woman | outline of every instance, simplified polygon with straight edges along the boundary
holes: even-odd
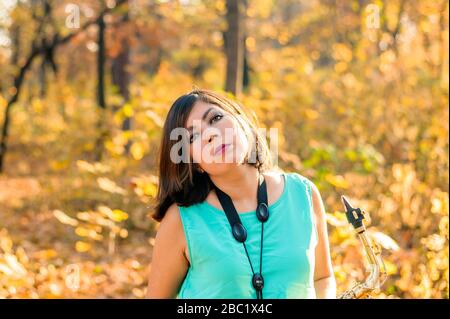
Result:
[[[256,270],[261,269],[263,298],[336,298],[336,290],[330,255],[324,206],[319,191],[310,180],[296,172],[286,173],[273,167],[267,144],[256,126],[257,119],[251,120],[240,105],[231,100],[212,91],[196,89],[176,100],[169,111],[164,127],[160,153],[159,186],[156,209],[153,218],[160,223],[155,239],[147,293],[147,298],[257,298],[257,291],[252,280]],[[215,187],[229,196],[247,233],[245,245],[235,239]],[[269,218],[264,224],[262,255],[261,250],[261,223],[256,214],[259,173],[266,183]]]

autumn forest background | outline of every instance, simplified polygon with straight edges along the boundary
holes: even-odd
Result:
[[[449,230],[448,13],[448,0],[375,0],[114,0],[0,0],[0,298],[144,298],[157,223],[150,218],[157,188],[157,154],[165,116],[174,99],[196,87],[216,90],[234,99],[256,114],[262,127],[278,129],[278,165],[286,171],[295,171],[311,179],[319,188],[326,208],[333,264],[339,293],[367,275],[363,251],[345,217],[339,195],[344,195],[371,215],[368,224],[371,238],[383,247],[383,256],[389,276],[377,298],[448,298],[449,262]]]

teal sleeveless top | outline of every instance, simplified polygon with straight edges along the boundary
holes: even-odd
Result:
[[[315,248],[318,238],[313,216],[311,189],[311,180],[295,172],[283,173],[284,181],[284,190],[278,200],[269,206],[270,217],[264,225],[264,236],[262,262],[262,273],[264,278],[263,299],[273,299],[316,298],[314,283]],[[176,299],[256,299],[256,292],[252,285],[252,271],[243,244],[236,241],[232,234],[230,225],[224,211],[213,206],[206,201],[186,207],[178,206],[183,226],[191,264],[177,294]],[[257,218],[255,211],[238,213],[247,231],[246,246],[255,272],[259,271],[261,228],[261,223]]]

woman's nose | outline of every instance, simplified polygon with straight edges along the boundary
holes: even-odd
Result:
[[[211,136],[210,134],[206,140],[206,144],[210,144],[214,145],[214,139],[215,139],[217,135],[215,134],[211,134]]]
[[[220,133],[216,130],[218,129],[210,129],[212,128],[205,130],[204,135],[204,139],[207,143],[211,143],[216,138],[218,138],[219,134]]]

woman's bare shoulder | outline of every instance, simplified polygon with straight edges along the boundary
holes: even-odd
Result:
[[[147,296],[152,299],[157,298],[175,298],[177,290],[186,274],[186,270],[189,265],[183,256],[182,243],[182,237],[180,231],[181,220],[176,205],[169,208],[158,226],[153,247],[150,271],[148,283]]]
[[[278,188],[283,187],[284,183],[283,172],[284,174],[284,172],[276,170],[271,170],[263,172],[263,174],[265,177],[268,184],[269,185],[270,184],[275,187],[273,188]]]
[[[267,184],[268,194],[268,199],[269,205],[277,201],[283,192],[285,186],[285,182],[283,176],[283,171],[271,170],[263,173],[264,176]]]
[[[171,229],[176,228],[181,225],[181,219],[179,215],[179,209],[177,204],[173,203],[167,210],[165,214],[158,227],[158,229],[162,227],[173,228]]]
[[[172,245],[178,246],[188,260],[186,249],[186,239],[185,239],[183,226],[179,211],[179,206],[174,202],[168,209],[165,214],[158,227],[157,235],[167,237],[167,241],[170,241]]]
[[[163,238],[164,241],[170,241],[172,245],[177,244],[183,245],[179,241],[182,237],[182,223],[181,218],[179,214],[179,208],[174,202],[167,210],[163,218],[157,227],[157,232],[156,237]]]

